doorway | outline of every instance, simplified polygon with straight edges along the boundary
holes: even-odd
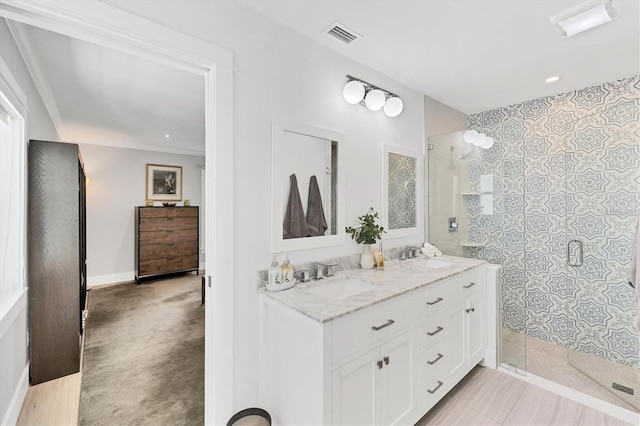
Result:
[[[208,171],[205,195],[207,210],[204,220],[208,235],[205,248],[208,289],[212,296],[207,298],[205,330],[206,336],[216,336],[215,343],[212,338],[205,339],[205,423],[224,423],[232,412],[232,401],[229,391],[233,377],[233,334],[228,324],[233,324],[233,285],[212,285],[212,283],[233,283],[233,268],[216,267],[222,264],[233,264],[233,203],[227,202],[233,199],[233,187],[228,178],[233,175],[232,112],[232,61],[230,52],[202,41],[100,3],[93,3],[89,8],[77,1],[65,4],[39,2],[39,3],[0,4],[0,16],[136,55],[150,59],[201,75],[205,78],[205,167]],[[227,200],[224,204],[217,200]]]

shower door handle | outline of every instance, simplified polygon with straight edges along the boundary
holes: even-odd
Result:
[[[583,243],[578,240],[570,240],[567,245],[567,264],[570,266],[578,267],[583,265]],[[573,252],[576,247],[578,251],[578,257],[577,262],[574,258]]]

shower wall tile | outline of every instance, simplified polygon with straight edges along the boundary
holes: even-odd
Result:
[[[470,241],[485,242],[485,247],[472,252],[473,256],[502,264],[501,319],[504,327],[612,361],[640,368],[640,349],[635,321],[635,304],[633,291],[625,282],[631,252],[633,232],[640,208],[640,76],[634,77],[476,114],[469,116],[469,127],[493,137],[497,143],[469,161],[469,187],[477,189],[481,175],[492,174],[494,178],[494,216],[480,216],[475,208],[470,209],[469,230]],[[584,257],[582,267],[566,267],[566,243],[572,239],[583,241]]]

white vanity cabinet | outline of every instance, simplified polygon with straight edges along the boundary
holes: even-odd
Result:
[[[264,293],[260,293],[261,348],[260,405],[272,415],[273,424],[364,425],[414,424],[486,355],[485,310],[485,282],[487,274],[485,267],[481,265],[373,304],[322,323]]]
[[[368,424],[375,425],[406,424],[411,421],[415,411],[414,380],[416,372],[416,341],[415,332],[409,331],[351,361],[333,370],[332,381],[332,424]]]
[[[486,344],[485,285],[484,272],[480,267],[452,278],[452,285],[458,286],[463,296],[447,313],[449,327],[451,331],[447,344],[451,355],[448,366],[450,379],[456,383],[485,357]]]

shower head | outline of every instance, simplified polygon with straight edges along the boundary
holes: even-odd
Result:
[[[459,156],[459,159],[463,160],[467,159],[468,156],[472,154],[473,150],[473,148],[471,148]]]

